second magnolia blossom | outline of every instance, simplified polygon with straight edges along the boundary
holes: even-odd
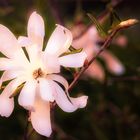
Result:
[[[41,16],[34,11],[29,18],[27,30],[28,36],[26,37],[21,36],[18,40],[14,36],[6,26],[0,25],[0,50],[6,57],[0,58],[0,70],[4,72],[1,78],[1,85],[4,81],[11,80],[0,95],[0,115],[8,117],[10,116],[14,108],[14,98],[9,98],[13,93],[19,85],[24,84],[19,95],[18,100],[19,104],[31,112],[31,122],[35,130],[40,134],[46,136],[50,136],[52,131],[50,119],[50,102],[56,102],[59,107],[63,110],[67,112],[72,112],[79,108],[85,107],[87,103],[87,96],[83,96],[76,98],[69,97],[68,90],[68,82],[61,76],[56,73],[60,73],[60,66],[71,67],[77,68],[82,67],[86,58],[86,55],[83,51],[79,53],[66,55],[61,55],[66,52],[67,52],[72,42],[72,35],[70,31],[62,26],[58,25],[52,34],[50,38],[44,51],[43,50],[43,40],[45,32],[44,26],[44,22]],[[29,58],[28,60],[22,48],[25,47]],[[60,85],[62,85],[65,89],[64,91]]]
[[[98,42],[101,42],[102,40],[99,36],[96,27],[93,25],[80,37],[74,40],[72,44],[73,44],[73,47],[77,48],[75,49],[83,48],[87,55],[87,59],[89,60],[99,51],[100,47],[98,44]],[[108,70],[112,73],[118,75],[120,75],[124,73],[125,69],[120,60],[109,51],[108,50],[104,50],[99,57],[104,60],[104,61],[106,65]],[[104,70],[102,66],[98,61],[94,61],[94,62],[89,68],[89,69],[85,72],[87,76],[88,75],[101,81],[104,81],[105,77],[105,75]],[[73,36],[76,38],[82,31],[81,29],[85,30],[85,25],[81,23],[81,24],[78,25],[73,27],[72,30]],[[120,39],[119,37],[116,43],[118,43],[118,45],[125,45],[126,43],[126,38],[123,36],[122,35]]]

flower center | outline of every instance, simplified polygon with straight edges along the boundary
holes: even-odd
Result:
[[[40,77],[43,77],[44,75],[43,70],[42,72],[41,68],[39,68],[33,72],[33,76],[35,80],[36,79]]]

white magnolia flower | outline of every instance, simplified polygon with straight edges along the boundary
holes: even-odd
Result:
[[[52,132],[50,120],[50,102],[55,101],[59,107],[63,110],[67,112],[72,112],[79,108],[85,107],[87,102],[87,96],[82,96],[77,98],[73,98],[69,97],[68,92],[68,82],[61,76],[56,73],[60,73],[60,65],[68,67],[82,67],[84,63],[86,56],[84,52],[62,56],[59,56],[68,50],[72,42],[72,36],[70,31],[62,26],[58,25],[52,34],[50,38],[44,51],[42,51],[43,45],[43,40],[45,32],[44,28],[44,24],[43,20],[41,16],[34,11],[29,18],[27,31],[28,33],[28,37],[19,37],[18,42],[15,37],[9,30],[9,29],[2,25],[0,25],[0,50],[6,57],[0,58],[0,70],[4,71],[1,79],[1,83],[8,80],[11,80],[0,95],[0,115],[2,116],[9,117],[13,110],[14,106],[14,101],[13,97],[9,98],[11,96],[18,86],[24,83],[24,85],[19,95],[18,100],[19,104],[26,109],[31,111],[31,122],[35,130],[40,134],[46,136],[50,136],[51,132]],[[29,61],[26,56],[21,46],[25,46],[29,59]],[[65,92],[62,88],[59,84],[60,84],[65,88]]]

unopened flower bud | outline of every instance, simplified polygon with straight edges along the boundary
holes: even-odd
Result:
[[[120,28],[125,28],[129,27],[138,23],[138,20],[136,19],[129,19],[124,21],[123,21],[117,26]]]

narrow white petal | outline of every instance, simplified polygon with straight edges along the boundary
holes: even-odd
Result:
[[[0,95],[0,115],[4,117],[8,117],[12,114],[14,107],[14,99],[13,98],[9,99],[9,96]]]
[[[49,75],[48,74],[48,78],[49,78],[55,81],[56,81],[64,86],[67,91],[69,86],[69,85],[66,79],[59,75],[53,74]]]
[[[41,95],[42,99],[48,101],[53,102],[54,100],[53,94],[54,90],[50,83],[49,84],[49,80],[47,80],[44,78],[40,78],[39,81],[40,97]]]
[[[16,78],[19,74],[20,75],[21,72],[20,71],[8,70],[6,71],[4,71],[2,75],[0,81],[1,79],[1,83],[2,82]]]
[[[0,51],[5,55],[10,58],[11,58],[16,55],[15,54],[15,53],[20,52],[21,52],[21,48],[19,47],[18,46],[17,40],[11,31],[6,27],[0,24]]]
[[[117,75],[120,75],[124,73],[125,69],[121,62],[116,58],[118,57],[116,57],[108,51],[104,51],[101,55],[101,56],[105,61],[106,64],[109,71]]]
[[[20,36],[18,39],[18,44],[22,47],[24,47],[32,45],[30,39],[29,38],[24,36]]]
[[[34,44],[35,45],[27,46],[26,49],[28,53],[29,57],[31,63],[36,63],[37,64],[39,60],[40,62],[40,51],[38,50],[38,46]]]
[[[54,86],[55,90],[54,97],[57,104],[63,111],[68,112],[72,112],[76,110],[78,108],[77,105],[72,104],[68,98],[66,94],[63,90],[57,83],[53,82],[52,81],[52,86]]]
[[[0,96],[0,115],[2,116],[9,117],[13,111],[14,107],[14,100],[13,98],[9,98],[10,96],[22,82],[22,80],[16,79],[14,80],[13,80],[7,85],[3,91]]]
[[[55,73],[59,73],[60,71],[60,66],[59,62],[58,57],[57,57],[54,55],[46,54],[41,55],[43,56],[43,60],[42,58],[43,62],[43,63],[45,67],[45,71],[49,74]]]
[[[18,59],[18,57],[13,59],[3,58],[5,57],[0,58],[0,69],[1,71],[6,70],[17,70],[22,69],[27,67],[29,63],[27,63],[29,62],[25,60],[27,59],[24,59],[21,55],[21,59],[20,60],[20,55]]]
[[[50,38],[46,47],[45,52],[50,54],[54,54],[58,56],[63,53],[67,51],[70,46],[72,42],[72,35],[70,31],[64,27],[60,25],[57,25],[56,29],[55,29]]]
[[[43,46],[43,39],[45,34],[44,23],[43,19],[40,15],[35,12],[33,12],[30,17],[28,23],[27,31],[28,29],[28,35],[29,39],[33,42],[31,43],[35,43],[40,49],[41,50]]]
[[[36,88],[37,84],[36,80],[29,80],[31,81],[27,81],[24,85],[24,87],[23,87],[19,96],[18,99],[19,104],[25,108],[25,109],[34,110],[34,103],[36,92]]]
[[[73,54],[72,54],[60,57],[59,56],[59,61],[60,65],[67,67],[82,67],[84,64],[85,60],[87,56],[86,53],[82,52],[79,53]]]
[[[17,66],[16,62],[12,61],[11,59],[5,58],[0,58],[0,70],[2,71],[3,70],[7,70],[15,68],[16,64]]]
[[[32,63],[38,59],[38,55],[40,51],[39,47],[38,46],[38,45],[33,43],[32,40],[31,41],[28,37],[22,36],[21,35],[18,39],[18,44],[19,42],[20,47],[25,47],[25,48],[27,52],[31,63]]]
[[[0,25],[0,51],[5,55],[10,58],[13,58],[17,60],[17,62],[21,62],[18,64],[26,65],[28,62],[26,57],[22,49],[19,45],[17,40],[10,30],[6,27],[2,25]]]
[[[35,101],[35,111],[32,111],[31,114],[31,122],[34,129],[40,134],[44,136],[49,137],[51,135],[52,131],[50,117],[50,107],[49,102],[47,102],[38,97],[37,97]]]

